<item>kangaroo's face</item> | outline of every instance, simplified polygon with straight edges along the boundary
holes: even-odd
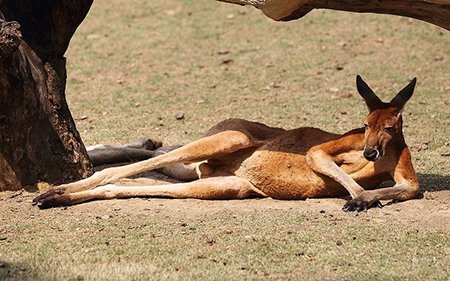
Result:
[[[365,130],[365,145],[363,154],[366,159],[370,161],[376,161],[382,158],[385,154],[386,148],[390,141],[400,135],[402,130],[402,120],[401,113],[405,104],[413,94],[416,81],[416,77],[388,103],[382,102],[375,94],[366,83],[362,80],[360,76],[357,76],[357,87],[360,94],[365,100],[370,112],[364,122]]]
[[[396,108],[389,108],[385,109],[378,109],[371,112],[364,121],[365,131],[365,140],[364,157],[370,161],[378,161],[385,153],[385,149],[388,143],[400,133],[402,129],[402,123],[401,116]]]

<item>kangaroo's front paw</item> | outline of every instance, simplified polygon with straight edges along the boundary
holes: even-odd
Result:
[[[51,189],[44,193],[38,196],[32,200],[32,205],[36,205],[41,209],[51,208],[54,207],[70,205],[70,203],[68,195],[63,189],[59,188],[53,188],[55,189]]]
[[[364,196],[359,196],[349,201],[343,206],[342,210],[347,211],[345,212],[352,211],[358,211],[358,212],[366,210],[372,207],[377,207],[382,208],[383,206],[379,200],[369,200],[363,197],[366,197]]]

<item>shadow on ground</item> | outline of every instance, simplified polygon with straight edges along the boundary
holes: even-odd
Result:
[[[34,272],[31,270],[27,268],[22,264],[5,262],[0,260],[0,280],[40,280],[39,276]]]
[[[450,190],[450,175],[425,174],[423,174],[419,173],[418,175],[421,188],[421,189],[424,193],[425,191],[432,192]]]

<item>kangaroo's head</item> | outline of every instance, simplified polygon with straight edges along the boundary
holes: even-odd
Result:
[[[365,101],[369,109],[369,114],[365,120],[364,124],[365,128],[365,145],[363,154],[366,159],[370,161],[377,161],[384,155],[387,144],[398,136],[402,136],[402,119],[401,114],[404,106],[413,93],[416,82],[416,77],[405,87],[388,103],[382,102],[371,89],[362,79],[359,75],[356,78],[357,87],[358,91]]]

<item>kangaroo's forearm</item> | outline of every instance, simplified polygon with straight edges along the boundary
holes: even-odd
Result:
[[[417,197],[419,190],[418,185],[407,183],[403,183],[397,184],[392,187],[377,189],[368,192],[372,193],[374,200],[406,200],[411,199]]]
[[[332,159],[329,155],[324,152],[320,150],[317,150],[307,154],[307,159],[308,163],[312,169],[316,172],[327,176],[333,179],[342,185],[350,194],[354,198],[360,195],[364,190],[355,180],[341,169]]]

